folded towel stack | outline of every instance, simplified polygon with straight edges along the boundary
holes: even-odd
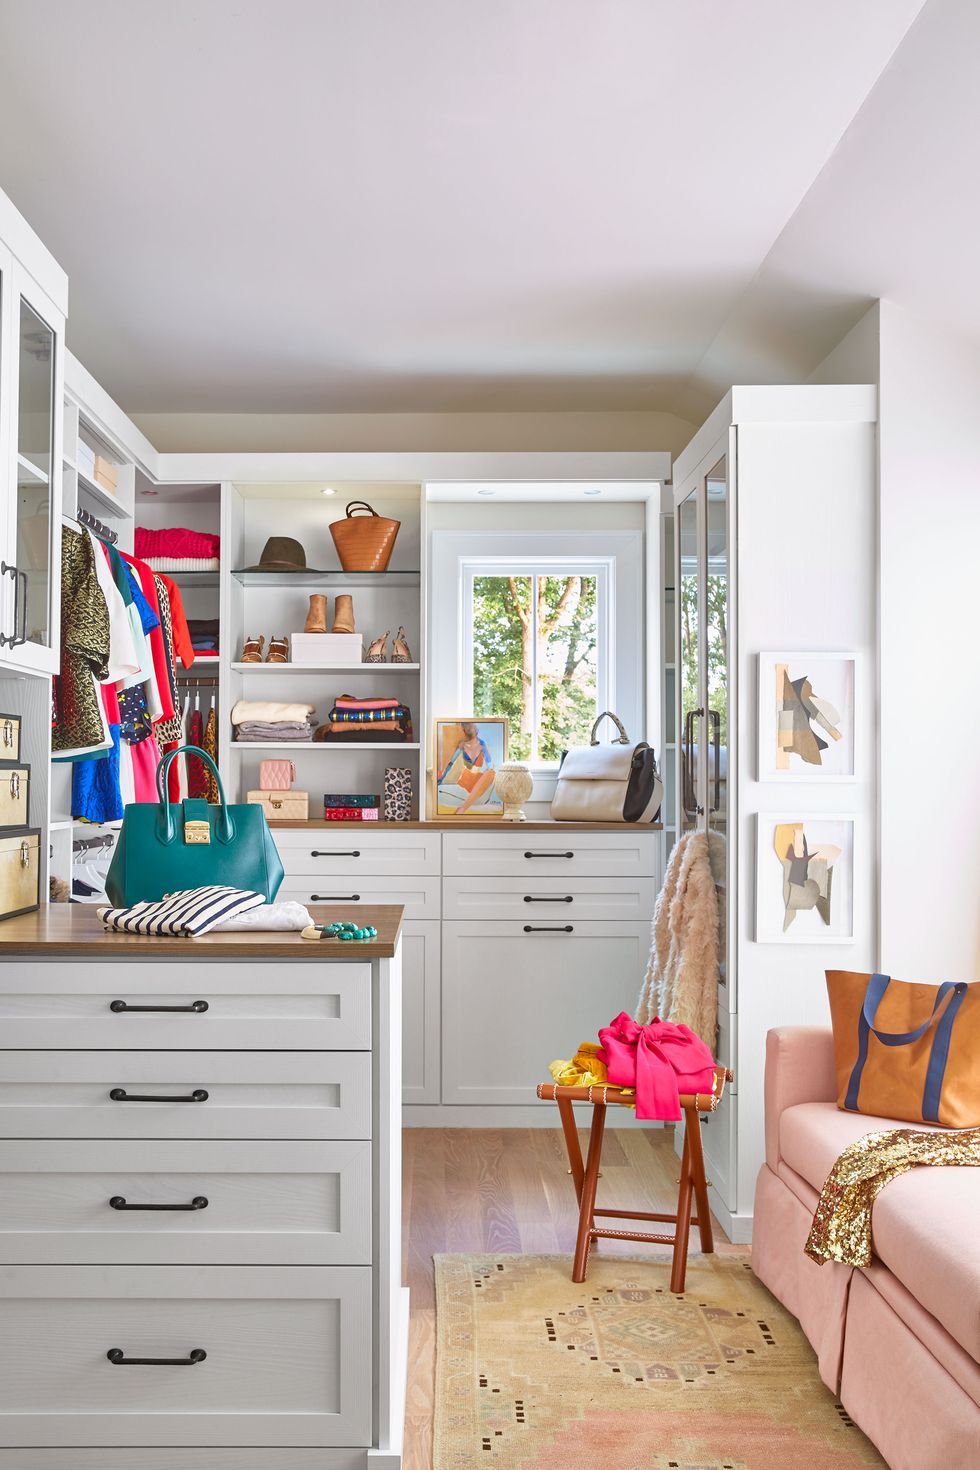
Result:
[[[219,650],[219,619],[189,619],[188,624],[192,647],[196,655],[200,657],[217,657]]]
[[[134,546],[135,555],[154,570],[171,573],[216,570],[220,567],[220,537],[216,534],[201,532],[179,527],[155,530],[138,526],[135,531]]]
[[[412,737],[411,709],[395,699],[376,699],[358,700],[346,694],[337,699],[330,713],[328,722],[318,728],[313,740],[355,744],[360,743],[367,744],[394,741],[410,741]]]
[[[314,724],[314,707],[308,704],[267,701],[253,701],[239,700],[233,708],[231,717],[237,742],[274,742],[278,741],[308,743],[313,739]]]

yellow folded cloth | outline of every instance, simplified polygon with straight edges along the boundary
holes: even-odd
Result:
[[[555,1082],[561,1085],[576,1086],[601,1085],[607,1083],[607,1070],[604,1062],[597,1056],[601,1048],[597,1043],[582,1042],[574,1058],[568,1061],[556,1060],[550,1064],[549,1071]]]

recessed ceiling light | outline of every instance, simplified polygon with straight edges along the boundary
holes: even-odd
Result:
[[[496,493],[495,490],[487,488],[482,488],[477,491],[477,494],[481,496],[492,496]]]
[[[321,494],[324,496],[333,496],[337,493],[335,488],[327,486],[321,489]]]
[[[592,487],[594,488],[587,488],[582,492],[588,496],[597,496],[601,494],[601,490],[598,488]]]

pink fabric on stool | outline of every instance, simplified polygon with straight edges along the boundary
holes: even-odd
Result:
[[[676,1121],[681,1117],[679,1094],[711,1093],[714,1082],[714,1060],[708,1046],[685,1025],[655,1020],[643,1027],[623,1011],[606,1027],[600,1029],[598,1034],[602,1049],[600,1056],[606,1065],[609,1083],[637,1090],[636,1115],[638,1119]]]

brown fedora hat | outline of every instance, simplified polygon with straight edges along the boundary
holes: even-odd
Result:
[[[301,543],[291,537],[270,537],[263,548],[259,563],[245,568],[246,571],[289,571],[302,572],[307,570],[305,552]]]

